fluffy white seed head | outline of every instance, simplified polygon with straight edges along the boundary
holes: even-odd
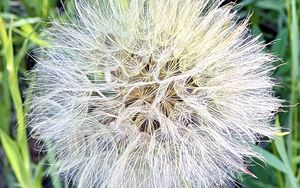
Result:
[[[199,0],[82,0],[75,3],[75,11],[67,21],[54,21],[52,27],[47,30],[49,47],[42,49],[36,67],[32,73],[30,108],[28,115],[33,133],[42,140],[51,143],[59,169],[59,173],[72,180],[79,187],[144,188],[203,187],[226,187],[233,179],[234,175],[244,169],[244,160],[257,155],[250,147],[262,136],[272,137],[276,130],[270,126],[270,122],[280,106],[280,101],[273,96],[272,88],[274,83],[270,75],[274,58],[263,51],[264,45],[249,33],[246,21],[238,24],[236,13],[232,11],[232,6],[220,7],[221,1]]]

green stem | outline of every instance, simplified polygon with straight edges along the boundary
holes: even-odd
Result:
[[[11,27],[8,33],[6,32],[4,22],[2,18],[0,16],[0,36],[4,50],[6,63],[6,70],[8,74],[8,83],[10,92],[15,109],[18,124],[17,131],[17,140],[18,144],[22,157],[24,166],[26,170],[28,176],[26,177],[31,177],[29,150],[27,139],[26,125],[24,116],[23,105],[20,92],[18,80],[18,75],[14,62],[13,46],[12,37],[12,29]]]
[[[17,139],[24,162],[24,165],[28,173],[32,172],[31,171],[30,166],[30,162],[28,145],[27,138],[26,125],[24,117],[23,106],[20,94],[20,91],[18,83],[18,77],[12,73],[12,74],[9,75],[9,80],[11,96],[13,101],[16,112],[17,119],[18,123],[17,134]]]
[[[299,72],[299,35],[298,20],[297,15],[296,0],[287,0],[287,8],[289,20],[289,28],[290,36],[291,50],[292,62],[291,60],[292,65],[291,72],[291,76],[292,80],[291,85],[291,91],[290,100],[294,106],[298,103],[298,90],[297,88]],[[292,156],[292,165],[293,171],[296,175],[297,165],[296,161],[298,149],[297,151],[298,135],[298,111],[297,107],[293,107],[291,110],[289,119],[290,129],[291,127],[293,133],[292,137],[293,141],[297,144],[291,144],[292,146]],[[290,138],[291,140],[291,135]]]

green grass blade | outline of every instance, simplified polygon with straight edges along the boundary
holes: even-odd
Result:
[[[286,176],[289,181],[289,182],[291,186],[290,188],[298,188],[299,186],[296,177],[295,177],[292,169],[291,164],[289,160],[288,154],[285,147],[284,139],[281,137],[275,139],[275,145],[279,155],[281,158],[284,164],[287,171],[286,172],[287,176]],[[278,129],[280,126],[279,120],[277,117],[275,125]]]
[[[288,0],[291,2],[289,3],[291,8],[287,10],[291,10],[289,22],[290,39],[291,45],[292,63],[292,67],[291,76],[292,80],[291,87],[291,101],[294,105],[298,103],[298,90],[297,85],[298,87],[299,67],[299,26],[297,14],[296,0]],[[290,113],[292,114],[291,116],[290,123],[292,124],[293,132],[293,139],[297,144],[298,138],[298,109],[299,108],[296,107],[292,108]],[[297,145],[293,145],[293,168],[294,172],[296,172],[297,168],[296,160],[297,156]]]
[[[21,187],[26,188],[30,188],[30,177],[27,176],[27,172],[22,163],[22,158],[18,148],[18,144],[7,135],[7,134],[0,130],[1,142],[3,146],[5,153],[10,164],[19,182]]]
[[[7,25],[7,27],[11,27],[14,28],[19,27],[30,24],[34,24],[38,23],[42,21],[41,18],[37,17],[33,18],[21,18],[17,20],[12,23],[10,24],[12,25]]]
[[[11,104],[10,100],[10,96],[8,87],[7,72],[5,69],[4,70],[0,72],[1,76],[0,81],[0,107],[1,105],[0,112],[0,129],[7,133],[9,132],[10,125],[10,118],[11,114],[10,109]],[[0,66],[2,67],[6,67],[1,63],[0,61]]]
[[[11,95],[16,112],[17,120],[18,124],[17,131],[17,135],[18,145],[21,152],[21,155],[23,160],[23,164],[29,177],[31,177],[30,160],[28,145],[27,139],[26,126],[24,115],[23,106],[19,88],[18,77],[15,67],[14,60],[13,48],[12,35],[12,28],[9,29],[8,34],[5,29],[5,25],[3,20],[0,16],[0,38],[2,42],[4,50],[4,55],[6,62],[6,70],[8,73],[8,80],[10,93]]]
[[[256,7],[263,9],[275,10],[280,12],[281,11],[284,9],[284,1],[280,0],[276,0],[276,3],[274,3],[274,0],[259,0],[261,1],[257,1],[255,4]]]
[[[16,72],[17,70],[18,72],[19,66],[24,58],[26,54],[27,50],[28,44],[29,39],[25,39],[15,59]]]
[[[13,30],[15,31],[21,35],[25,38],[27,38],[31,41],[39,46],[45,46],[46,44],[46,42],[38,37],[36,33],[34,28],[29,24],[24,24],[26,25],[21,26],[21,30]]]
[[[254,150],[257,152],[262,156],[264,157],[266,163],[276,169],[284,173],[287,173],[288,169],[287,171],[286,167],[283,162],[271,153],[264,149],[260,147],[256,146],[255,145]]]
[[[9,1],[11,0],[1,0],[0,3],[0,12],[3,11],[4,12],[8,12],[9,8]]]

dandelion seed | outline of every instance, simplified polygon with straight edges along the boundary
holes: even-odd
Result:
[[[263,51],[264,45],[249,33],[246,21],[238,23],[236,13],[232,11],[232,5],[220,7],[221,1],[199,0],[82,0],[74,2],[75,11],[68,21],[53,21],[53,26],[47,30],[49,46],[41,50],[41,55],[35,68],[32,73],[30,108],[28,115],[33,134],[43,141],[52,143],[59,171],[66,179],[70,179],[79,187],[150,187],[226,187],[229,182],[234,182],[234,176],[238,173],[248,172],[244,164],[244,158],[259,156],[251,147],[261,136],[272,137],[278,132],[269,124],[280,105],[281,101],[273,96],[274,81],[271,77],[273,56]]]

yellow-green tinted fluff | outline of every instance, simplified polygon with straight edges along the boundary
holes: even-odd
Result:
[[[277,131],[269,125],[282,102],[273,96],[272,88],[274,84],[271,77],[273,56],[262,51],[265,46],[249,33],[246,22],[238,23],[236,14],[230,6],[220,7],[220,1],[198,0],[82,0],[75,3],[75,13],[66,21],[54,21],[52,27],[47,30],[49,47],[42,49],[36,67],[32,73],[32,94],[28,116],[33,133],[43,141],[50,142],[54,151],[59,171],[66,180],[70,180],[78,187],[138,188],[209,187],[227,187],[237,173],[245,171],[244,161],[249,157],[258,156],[250,147],[262,136],[271,137]]]

